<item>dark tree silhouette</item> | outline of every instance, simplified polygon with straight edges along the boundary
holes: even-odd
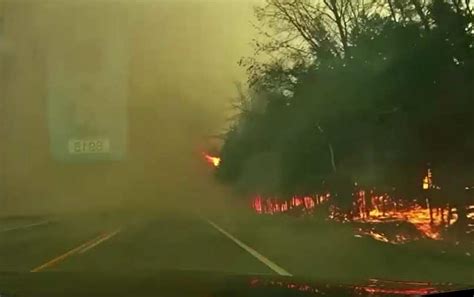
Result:
[[[276,166],[265,165],[268,170],[277,170],[279,174],[269,173],[265,183],[272,183],[272,192],[282,195],[313,193],[324,186],[341,193],[337,198],[347,207],[352,198],[349,193],[353,183],[397,189],[399,195],[407,197],[422,196],[421,183],[428,162],[432,165],[437,183],[448,203],[457,207],[460,216],[466,217],[465,206],[473,197],[464,188],[474,184],[474,49],[472,5],[470,1],[446,0],[421,1],[417,0],[338,0],[314,1],[268,0],[265,6],[255,9],[259,20],[273,30],[256,43],[256,56],[240,61],[248,70],[250,88],[239,108],[240,113],[226,135],[225,142],[221,152],[222,162],[216,175],[222,180],[237,183],[248,178],[249,170],[243,170],[245,164],[262,154],[271,155],[271,160],[278,160]],[[249,182],[245,191],[253,192],[261,187]],[[270,57],[259,62],[262,53]]]

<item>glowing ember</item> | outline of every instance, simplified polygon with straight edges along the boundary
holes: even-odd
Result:
[[[422,188],[425,190],[435,187],[433,185],[432,177],[432,174],[431,169],[427,169],[427,174],[423,179]]]
[[[384,242],[391,242],[384,234],[378,233],[375,231],[371,230],[367,232],[360,230],[361,233],[365,234],[370,236],[376,240]]]
[[[410,224],[416,228],[409,232],[401,233],[397,230],[402,227],[394,227],[390,235],[390,231],[382,232],[373,228],[356,229],[356,237],[367,236],[379,241],[395,244],[401,244],[423,238],[427,238],[438,240],[443,239],[441,233],[444,228],[451,225],[457,221],[456,208],[433,209],[431,213],[428,205],[422,205],[416,201],[408,201],[405,199],[394,199],[387,194],[377,194],[372,191],[368,192],[361,190],[353,194],[354,200],[354,206],[350,216],[346,213],[342,213],[333,205],[329,205],[329,219],[345,222],[352,221],[352,222],[370,226],[374,225],[380,225],[384,223],[390,223],[394,226],[400,226],[401,223],[405,222]],[[254,198],[252,202],[252,207],[258,214],[272,214],[298,210],[300,214],[312,214],[320,205],[329,201],[331,196],[328,194],[319,195],[317,194],[312,196],[294,196],[290,199],[286,201],[275,199],[264,198],[260,196]],[[467,217],[474,218],[474,214],[470,213]],[[469,211],[474,208],[474,206],[470,206]],[[397,234],[392,234],[394,230]]]
[[[442,240],[442,231],[458,220],[457,210],[448,204],[441,207],[433,207],[428,199],[420,201],[415,199],[411,200],[391,197],[388,193],[376,193],[374,188],[369,190],[359,189],[353,193],[352,209],[341,211],[333,204],[327,204],[331,199],[331,193],[321,193],[312,195],[300,196],[296,195],[285,201],[274,197],[272,198],[258,196],[253,199],[251,207],[259,214],[271,214],[288,212],[301,215],[314,214],[315,210],[323,204],[327,206],[329,219],[341,222],[351,222],[365,227],[356,229],[356,237],[367,236],[379,241],[395,244],[401,244],[423,238]],[[438,190],[441,188],[434,184],[432,171],[428,168],[421,187],[425,190]],[[474,220],[474,204],[467,207],[468,212],[467,216],[469,220]],[[218,167],[220,159],[206,155],[207,160]],[[467,226],[471,229],[466,231],[466,234],[474,233],[474,222]],[[377,229],[389,227],[389,229],[382,231]],[[411,228],[407,228],[407,222]]]
[[[304,196],[294,196],[287,201],[283,201],[279,199],[263,198],[260,196],[256,196],[252,201],[251,207],[259,214],[272,214],[282,212],[286,212],[292,210],[302,210],[306,212],[310,212],[314,209],[319,205],[324,203],[328,201],[330,196],[327,193],[326,195]]]
[[[220,163],[221,159],[221,158],[213,156],[206,154],[204,154],[204,156],[207,162],[214,166],[214,167],[218,167]]]

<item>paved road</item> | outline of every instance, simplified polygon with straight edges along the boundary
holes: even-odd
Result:
[[[246,250],[226,234],[205,220],[197,215],[177,216],[158,215],[138,219],[120,220],[116,218],[93,217],[59,220],[46,224],[0,232],[0,271],[103,271],[132,271],[173,269],[222,271],[236,273],[275,273],[250,250]]]
[[[318,279],[348,280],[374,278],[422,281],[474,283],[474,258],[460,253],[448,253],[442,254],[440,250],[432,248],[432,243],[416,243],[405,246],[391,245],[367,239],[354,238],[351,226],[281,217],[231,216],[227,213],[205,216],[214,220],[215,226],[198,215],[189,213],[172,215],[156,214],[119,215],[110,213],[106,214],[59,218],[48,223],[36,225],[26,221],[26,228],[18,228],[0,233],[0,271],[41,272],[53,271],[106,272],[116,272],[135,273],[159,270],[189,270],[227,272],[238,274],[291,274]],[[12,229],[1,226],[1,230]]]

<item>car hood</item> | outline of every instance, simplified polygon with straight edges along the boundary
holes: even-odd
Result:
[[[130,297],[153,296],[195,296],[212,297],[239,296],[329,296],[413,296],[467,289],[469,286],[444,283],[403,282],[373,279],[350,283],[337,283],[329,281],[317,281],[294,277],[283,277],[271,275],[237,275],[228,273],[195,271],[182,271],[176,271],[134,272],[135,273],[65,272],[20,273],[0,273],[0,296],[31,297],[63,297],[67,296],[76,297],[116,297],[125,296]]]

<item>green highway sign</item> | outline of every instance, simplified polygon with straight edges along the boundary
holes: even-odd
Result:
[[[71,34],[66,41],[56,44],[48,51],[47,64],[47,72],[48,94],[47,98],[48,120],[50,136],[50,150],[53,158],[59,161],[89,161],[122,160],[126,157],[128,120],[127,122],[128,77],[129,55],[125,36],[108,32],[107,30],[119,30],[111,26],[106,26],[97,30],[85,31],[89,35]]]

